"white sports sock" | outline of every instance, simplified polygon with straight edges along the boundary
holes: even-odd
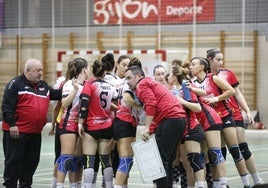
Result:
[[[56,183],[56,187],[59,188],[64,188],[63,183]]]
[[[261,177],[260,177],[258,172],[251,174],[252,178],[254,182],[254,184],[259,184],[263,183],[263,181]]]
[[[226,188],[227,184],[227,177],[223,177],[219,178],[220,185],[219,183],[220,187],[221,188]]]
[[[240,176],[244,186],[249,186],[250,185],[249,182],[249,178],[247,174],[243,176]]]
[[[114,185],[114,188],[123,188],[123,186],[119,185]]]
[[[197,187],[200,188],[205,188],[205,181],[197,181]]]
[[[92,168],[86,168],[88,169],[84,169],[83,174],[84,172],[84,184],[85,188],[90,188],[92,187],[92,183],[94,176],[94,169]]]
[[[56,188],[56,184],[57,182],[56,177],[53,176],[51,182],[51,188]]]
[[[213,187],[217,188],[218,187],[220,186],[220,181],[218,180],[213,180]]]
[[[76,183],[70,183],[70,188],[76,188]]]
[[[113,186],[113,171],[112,167],[107,167],[109,168],[105,168],[103,171],[103,174],[105,182],[106,188],[112,188]]]

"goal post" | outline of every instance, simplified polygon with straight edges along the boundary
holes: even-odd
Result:
[[[68,62],[75,58],[80,57],[81,57],[87,60],[89,64],[89,66],[91,66],[95,60],[100,60],[105,54],[109,53],[113,53],[114,55],[115,60],[116,62],[120,55],[128,55],[131,57],[135,57],[139,58],[142,63],[143,69],[145,73],[146,76],[153,76],[153,69],[155,65],[162,64],[168,70],[172,61],[175,59],[179,59],[185,62],[188,56],[188,51],[172,50],[160,50],[150,49],[148,50],[81,50],[69,51],[71,50],[63,51],[59,51],[57,55],[57,66],[56,71],[57,77],[59,77],[63,75],[66,71]]]

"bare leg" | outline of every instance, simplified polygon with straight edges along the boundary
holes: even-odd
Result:
[[[123,157],[133,157],[134,155],[131,145],[131,143],[135,141],[135,137],[125,137],[127,138],[122,138],[117,141],[117,146],[120,158]],[[119,186],[126,185],[127,185],[128,181],[128,177],[129,175],[128,173],[124,173],[120,171],[117,170],[115,178],[115,185],[121,185]]]

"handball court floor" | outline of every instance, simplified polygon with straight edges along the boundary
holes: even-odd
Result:
[[[39,165],[33,179],[33,188],[49,188],[51,180],[53,167],[54,155],[54,139],[52,136],[48,136],[48,132],[50,128],[51,124],[49,122],[45,127],[42,133],[43,137],[42,141],[41,156]],[[247,130],[246,133],[249,146],[254,156],[259,172],[265,183],[268,183],[268,130]],[[233,161],[229,153],[227,156],[227,173],[228,183],[231,188],[243,188],[242,183],[236,169]],[[129,188],[146,188],[153,187],[153,184],[144,183],[141,178],[137,164],[134,159],[134,163],[130,173],[129,182]],[[0,148],[0,163],[1,161],[0,169],[0,187],[2,187],[3,178],[4,158],[3,154],[2,143],[1,143]],[[101,172],[98,175],[97,187],[101,187]],[[137,132],[137,141],[140,140],[140,127]],[[65,183],[65,187],[69,187],[68,178],[67,178]],[[1,132],[0,137],[1,141],[3,135]],[[250,176],[250,181],[252,185],[252,180]]]

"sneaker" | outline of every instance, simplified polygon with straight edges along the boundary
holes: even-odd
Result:
[[[248,186],[244,186],[244,188],[251,188],[251,186],[249,184]]]
[[[263,184],[264,183],[262,178],[260,178],[258,182],[255,183],[255,185]]]

